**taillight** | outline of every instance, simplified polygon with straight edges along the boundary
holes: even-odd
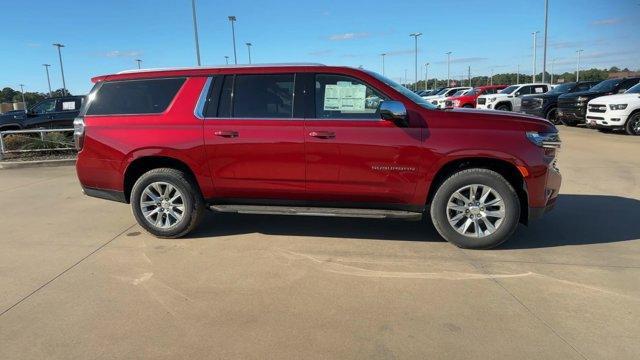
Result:
[[[76,117],[73,122],[74,128],[73,136],[74,138],[74,142],[76,150],[81,150],[83,145],[85,128],[84,119],[81,117]]]

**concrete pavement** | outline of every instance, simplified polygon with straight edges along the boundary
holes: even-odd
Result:
[[[529,227],[522,227],[499,249],[487,251],[464,251],[440,240],[430,224],[397,221],[210,214],[191,238],[164,241],[148,235],[135,223],[127,205],[82,196],[72,167],[0,170],[0,196],[3,205],[0,250],[0,359],[132,358],[213,358],[514,359],[637,359],[640,355],[640,162],[640,138],[562,127],[563,149],[558,162],[565,180],[557,209]]]

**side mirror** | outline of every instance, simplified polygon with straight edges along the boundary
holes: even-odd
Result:
[[[618,92],[618,94],[621,94],[626,92],[626,89],[619,89]]]
[[[397,123],[403,126],[408,126],[407,115],[406,108],[402,102],[398,101],[390,101],[388,100],[381,103],[379,109],[380,115],[383,120],[392,121]]]

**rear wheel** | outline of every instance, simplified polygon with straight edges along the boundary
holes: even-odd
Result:
[[[132,211],[139,225],[155,236],[163,238],[177,238],[185,235],[194,229],[201,220],[204,210],[204,202],[197,186],[193,180],[181,171],[170,168],[158,168],[146,172],[137,180],[132,189],[131,198]]]
[[[448,178],[437,190],[431,205],[431,218],[436,229],[446,240],[461,248],[478,249],[487,249],[497,246],[506,240],[516,229],[519,221],[520,213],[520,202],[515,190],[507,180],[495,171],[485,169],[475,168],[458,172]]]
[[[632,135],[640,135],[640,111],[639,113],[633,114],[627,121],[625,128],[627,134]]]

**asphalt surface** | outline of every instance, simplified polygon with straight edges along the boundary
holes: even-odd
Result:
[[[639,359],[640,351],[640,138],[581,129],[560,129],[564,144],[558,164],[565,178],[557,209],[529,227],[520,226],[514,237],[496,251],[464,251],[440,240],[430,224],[396,221],[209,214],[194,236],[179,240],[159,240],[145,233],[135,222],[127,205],[82,196],[72,167],[0,170],[1,231],[0,236],[0,359],[211,358],[448,359]]]

